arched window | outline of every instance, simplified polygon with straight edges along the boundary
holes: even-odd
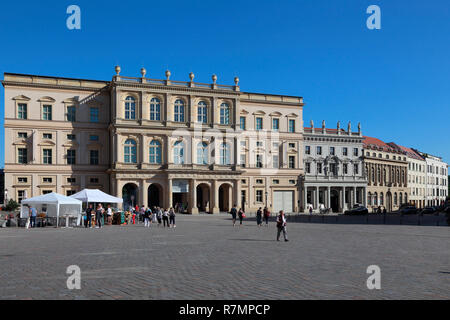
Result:
[[[200,123],[207,123],[207,104],[203,101],[202,101],[198,103],[197,112],[197,121]]]
[[[384,205],[384,194],[382,193],[380,193],[380,205]]]
[[[184,152],[184,143],[181,141],[177,141],[174,145],[173,153],[174,157],[174,164],[183,164],[185,163]]]
[[[177,122],[184,122],[185,120],[185,109],[183,100],[179,99],[175,101],[174,108],[174,121]]]
[[[160,121],[161,119],[161,115],[160,100],[157,98],[152,98],[150,102],[150,120],[155,121]]]
[[[399,184],[401,183],[400,178],[400,172],[397,168],[396,183]]]
[[[381,170],[378,166],[377,170],[377,174],[378,182],[380,185],[381,181]]]
[[[397,193],[394,193],[394,205],[397,205],[398,201],[397,200]]]
[[[376,183],[375,170],[373,166],[371,169],[371,179],[372,183]]]
[[[408,203],[407,193],[405,193],[404,199],[404,203]]]
[[[230,123],[230,109],[228,104],[226,103],[222,103],[220,107],[220,124],[227,125]]]
[[[403,203],[403,198],[402,193],[399,193],[399,205],[402,205]]]
[[[162,160],[161,159],[162,150],[161,149],[161,144],[159,141],[155,140],[154,140],[150,143],[149,152],[149,162],[152,164],[161,164]]]
[[[383,170],[383,181],[385,185],[387,182],[387,175],[385,167]]]
[[[197,164],[204,165],[208,164],[208,145],[204,142],[200,142],[197,146]]]
[[[230,165],[230,149],[228,145],[229,144],[223,143],[220,146],[220,164],[223,165]]]
[[[372,193],[370,192],[368,192],[368,203],[369,201],[368,205],[372,205]]]
[[[374,205],[377,206],[378,204],[378,195],[375,191],[374,196]]]
[[[130,96],[128,96],[125,100],[125,119],[130,120],[135,120],[136,118],[136,102],[134,97]]]
[[[124,146],[124,162],[127,163],[137,163],[137,152],[136,143],[134,140],[130,139],[127,139]]]

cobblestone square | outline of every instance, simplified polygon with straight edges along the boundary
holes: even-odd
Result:
[[[0,229],[0,299],[255,299],[259,300],[270,299],[450,299],[450,235],[448,227],[288,223],[289,242],[275,242],[276,230],[273,221],[269,228],[258,228],[253,220],[245,221],[243,227],[232,227],[228,216],[179,216],[176,229],[144,228],[143,224],[132,226],[115,226],[98,229],[66,229],[40,228],[29,230],[18,228]],[[67,277],[66,270],[69,265],[78,265],[81,269],[81,290],[69,290],[66,285]],[[365,284],[369,275],[366,271],[369,265],[378,265],[381,269],[381,290],[369,290]]]

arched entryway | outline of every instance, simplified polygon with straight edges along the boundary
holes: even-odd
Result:
[[[163,205],[163,188],[158,184],[151,184],[148,188],[148,207],[152,208],[155,207],[162,207]]]
[[[138,204],[139,206],[138,191],[138,186],[133,183],[128,183],[122,187],[122,192],[123,206],[124,210],[128,210],[130,207],[134,207]]]
[[[210,188],[208,184],[202,183],[197,186],[196,191],[196,197],[197,201],[196,205],[198,209],[199,212],[210,212],[210,201],[209,197],[210,193]]]
[[[330,195],[330,206],[332,210],[333,213],[335,213],[339,212],[340,209],[339,204],[339,195],[338,191],[334,190],[331,190]]]
[[[230,211],[233,204],[231,203],[232,201],[232,189],[231,185],[227,184],[222,184],[219,188],[219,210],[222,212],[228,212]]]
[[[386,208],[387,212],[392,212],[392,196],[391,192],[387,192],[386,195]]]

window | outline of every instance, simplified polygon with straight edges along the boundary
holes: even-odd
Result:
[[[43,139],[47,139],[51,140],[52,138],[52,134],[44,133],[43,135]]]
[[[228,144],[224,143],[223,142],[220,146],[220,164],[223,165],[230,165],[230,149]]]
[[[330,174],[335,175],[337,175],[337,167],[336,163],[330,163]]]
[[[52,164],[52,149],[43,149],[43,163],[46,164]]]
[[[23,199],[24,199],[25,195],[25,190],[18,190],[18,201],[20,204]]]
[[[21,119],[27,119],[27,104],[18,104],[18,118]]]
[[[29,180],[25,177],[19,177],[18,180],[19,183],[27,183],[28,181]]]
[[[354,164],[354,174],[357,175],[359,174],[359,165],[358,164]]]
[[[174,156],[174,164],[184,164],[185,161],[184,156],[184,143],[181,141],[177,141],[174,145],[174,150],[173,148]]]
[[[263,202],[263,190],[256,190],[256,202],[261,203]]]
[[[89,138],[90,141],[99,141],[99,136],[97,135],[90,135]]]
[[[358,148],[354,148],[353,154],[354,156],[358,156],[359,152],[358,153]]]
[[[311,173],[311,163],[307,162],[306,164],[305,162],[305,169],[306,173],[309,173],[307,174]]]
[[[309,155],[310,153],[311,155],[311,147],[309,146],[305,146],[305,154]]]
[[[18,134],[18,138],[26,139],[27,137],[27,133],[25,132],[19,132]]]
[[[179,99],[175,101],[174,108],[174,121],[177,122],[184,122],[185,120],[184,104],[183,100]]]
[[[76,164],[76,150],[67,150],[67,164],[73,165]]]
[[[91,107],[90,110],[90,122],[94,123],[98,123],[99,121],[99,109],[96,107]]]
[[[46,177],[44,177],[43,180],[44,183],[52,183],[52,178]]]
[[[246,130],[246,118],[242,116],[240,118],[240,129],[242,130]]]
[[[262,130],[263,128],[263,118],[259,117],[257,117],[256,120],[256,130]]]
[[[380,193],[380,205],[384,205],[384,194],[382,193]]]
[[[348,174],[348,165],[349,164],[345,163],[343,165],[343,174]]]
[[[54,191],[50,190],[43,190],[42,193],[43,195],[52,193]],[[46,212],[46,208],[44,211],[44,208],[42,208],[44,212]]]
[[[208,146],[205,142],[201,142],[197,144],[197,164],[201,165],[205,165],[208,164]]]
[[[335,155],[335,147],[330,147],[330,155]]]
[[[220,124],[224,125],[228,125],[230,122],[230,109],[228,104],[226,103],[222,103],[220,107]]]
[[[273,150],[276,152],[280,151],[279,150],[279,142],[273,142]]]
[[[162,152],[161,144],[159,141],[155,140],[154,140],[150,143],[149,152],[149,162],[152,164],[161,164],[162,162],[162,156],[161,158]]]
[[[257,141],[256,144],[257,147],[263,147],[263,142],[261,141]]]
[[[318,174],[322,174],[322,163],[317,163],[317,172]]]
[[[18,163],[21,164],[27,164],[27,148],[19,148],[18,151]]]
[[[67,113],[66,118],[67,116],[67,121],[71,122],[75,122],[76,120],[76,110],[75,106],[68,106],[67,109]]]
[[[241,183],[245,185],[247,183],[245,179],[241,180]]]
[[[90,183],[94,183],[95,184],[99,183],[99,179],[97,178],[90,178]]]
[[[317,147],[316,151],[317,155],[322,155],[322,147],[321,146],[317,146]]]
[[[76,135],[72,134],[68,134],[67,136],[67,140],[72,141],[76,140]]]
[[[67,178],[67,183],[72,184],[72,183],[76,183],[76,178]]]
[[[156,98],[152,98],[150,102],[150,120],[153,121],[160,121],[161,119],[161,115],[160,100]]]
[[[52,106],[50,105],[44,105],[43,108],[43,120],[50,120],[48,121],[52,120]]]
[[[274,118],[273,120],[272,118],[272,130],[275,131],[279,131],[279,120],[278,118]]]
[[[256,179],[256,184],[263,184],[263,180],[261,179]]]
[[[207,123],[207,105],[204,101],[200,101],[197,108],[197,121],[200,123]]]
[[[289,180],[289,184],[291,184],[295,185],[296,184],[296,180]]]
[[[394,193],[394,205],[397,205],[398,201],[397,197],[397,193]]]
[[[244,140],[242,141],[240,141],[240,146],[243,148],[247,147],[246,146],[246,141]]]
[[[240,157],[240,164],[244,169],[246,166],[246,156],[245,154],[241,154]]]
[[[99,163],[99,151],[97,150],[90,150],[90,157],[89,155],[90,160],[90,164],[93,165],[98,165]]]
[[[288,146],[290,148],[295,148],[295,143],[289,143]]]
[[[278,167],[279,169],[279,155],[273,155],[272,158],[272,164],[273,168],[277,169]]]
[[[279,184],[279,180],[278,179],[274,179],[276,180],[273,180],[273,184],[278,185]]]
[[[295,133],[295,120],[291,119],[289,121],[288,127],[288,131],[291,133]]]
[[[289,167],[290,169],[294,169],[295,167],[295,156],[289,156]]]
[[[67,190],[66,192],[66,196],[70,197],[72,195],[76,194],[76,191],[74,190]]]
[[[347,147],[343,147],[342,152],[343,150],[343,155],[346,156],[348,155],[348,148]]]
[[[135,140],[129,139],[125,142],[124,149],[124,162],[127,163],[137,163],[137,149]]]
[[[263,167],[262,156],[261,154],[257,154],[256,157],[256,166],[257,168],[261,168]]]
[[[125,119],[128,120],[135,120],[136,118],[136,105],[135,98],[131,96],[128,96],[125,100]]]

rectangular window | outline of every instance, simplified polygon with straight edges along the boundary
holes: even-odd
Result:
[[[51,190],[43,190],[42,193],[43,195],[48,194],[54,192]]]
[[[317,172],[318,174],[322,174],[322,163],[317,163]]]
[[[25,195],[25,190],[18,190],[18,201],[20,204],[23,199],[24,199]]]
[[[18,138],[26,139],[27,137],[27,133],[25,132],[19,132],[18,134]]]
[[[343,149],[343,155],[346,156],[348,155],[348,148],[347,147],[343,147],[342,151]]]
[[[359,165],[358,164],[354,164],[354,174],[357,175],[359,174]]]
[[[263,167],[262,156],[263,155],[260,154],[256,155],[256,166],[257,168],[261,168]]]
[[[44,183],[52,183],[52,178],[44,177],[43,180]]]
[[[97,178],[90,178],[90,183],[94,183],[95,184],[99,183],[99,179]]]
[[[272,130],[275,131],[279,131],[279,120],[278,118],[274,118],[273,120],[272,118]]]
[[[247,166],[246,165],[246,156],[245,154],[241,154],[240,157],[240,165],[243,167]]]
[[[90,110],[90,122],[94,123],[98,123],[99,121],[99,109],[96,107],[91,107]]]
[[[52,149],[43,149],[43,163],[46,164],[52,164]]]
[[[273,142],[273,150],[276,152],[280,151],[279,150],[279,143],[277,142]]]
[[[47,139],[51,140],[52,138],[52,134],[46,133],[43,134],[43,139]]]
[[[256,119],[256,130],[262,130],[263,128],[263,118],[259,117],[257,118]]]
[[[76,140],[76,135],[72,134],[68,134],[67,136],[67,140],[72,141]]]
[[[52,119],[52,106],[50,105],[44,105],[43,108],[43,120],[47,120],[51,121]]]
[[[76,150],[67,150],[67,164],[72,165],[76,164]]]
[[[289,126],[288,131],[291,133],[295,133],[295,120],[291,119],[289,121]]]
[[[310,155],[311,153],[311,147],[309,146],[305,146],[305,154]]]
[[[295,148],[295,143],[289,143],[288,146],[290,148]]]
[[[66,196],[68,196],[68,197],[77,193],[76,192],[75,190],[67,190],[66,192]]]
[[[280,184],[279,183],[279,181],[280,180],[277,179],[273,180],[273,184],[276,185]]]
[[[263,202],[263,190],[256,190],[256,202],[261,203]]]
[[[18,180],[19,183],[27,183],[28,181],[29,180],[25,177],[19,177]]]
[[[321,146],[317,146],[316,152],[317,150],[316,154],[317,152],[317,155],[322,155],[322,147]]]
[[[272,164],[273,168],[277,169],[278,167],[279,169],[279,156],[277,155],[273,155],[272,158],[272,162],[273,162]]]
[[[19,148],[18,151],[18,163],[21,164],[27,164],[27,148]]]
[[[333,175],[337,175],[337,171],[336,168],[337,168],[335,163],[330,163],[330,174]]]
[[[354,156],[358,156],[358,148],[354,148],[354,153],[353,151]]]
[[[69,184],[73,183],[76,183],[76,178],[67,178],[67,183],[71,183]]]
[[[240,146],[243,148],[247,147],[246,146],[246,141],[244,140],[245,141],[240,141]]]
[[[296,184],[296,180],[289,180],[289,183],[295,185]]]
[[[246,130],[246,118],[242,116],[240,118],[240,129],[242,130]]]
[[[257,179],[256,182],[256,184],[263,184],[263,180],[261,179]]]
[[[348,174],[348,164],[344,163],[343,166],[343,174]]]
[[[27,104],[18,104],[18,118],[21,119],[27,119]]]
[[[98,165],[99,163],[99,151],[97,150],[90,150],[90,164],[93,165]]]
[[[330,155],[335,155],[335,147],[330,147]]]
[[[295,156],[289,156],[289,168],[294,169],[295,167]]]
[[[261,141],[257,141],[256,144],[257,147],[263,147],[263,142]]]
[[[308,161],[306,164],[305,162],[305,169],[306,173],[309,173],[307,174],[311,173],[311,165]]]
[[[68,106],[67,109],[67,121],[71,122],[75,122],[76,120],[76,110],[75,106]]]
[[[99,141],[99,136],[97,135],[90,135],[89,140],[92,141]]]

